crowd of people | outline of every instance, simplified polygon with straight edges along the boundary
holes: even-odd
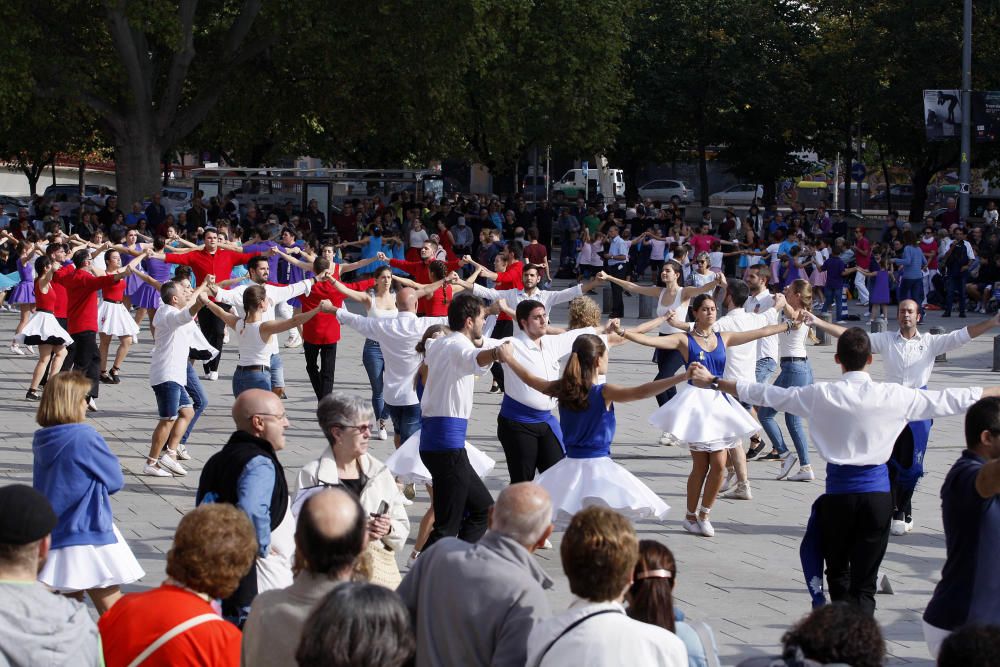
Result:
[[[914,531],[912,501],[935,417],[965,414],[966,448],[942,488],[948,554],[941,581],[923,617],[930,652],[948,666],[997,643],[1000,607],[990,571],[1000,476],[1000,388],[926,389],[937,357],[1000,325],[1000,314],[940,336],[918,331],[926,311],[940,304],[943,317],[992,307],[997,230],[928,219],[920,234],[891,214],[880,236],[828,213],[750,209],[742,220],[732,209],[689,226],[676,207],[523,206],[523,202],[413,200],[404,192],[388,201],[358,200],[331,221],[311,203],[299,214],[290,206],[263,216],[230,196],[206,203],[198,195],[184,220],[171,220],[156,199],[124,217],[113,198],[69,227],[53,210],[38,220],[13,220],[0,238],[16,268],[5,287],[20,313],[11,353],[38,356],[24,399],[37,403],[32,487],[1,487],[0,541],[1,653],[12,665],[78,661],[85,664],[516,665],[611,664],[713,665],[719,662],[710,624],[686,618],[672,598],[679,573],[671,550],[660,541],[638,540],[633,521],[668,522],[670,506],[614,457],[615,403],[657,399],[649,417],[663,444],[691,452],[682,530],[710,539],[717,533],[710,516],[719,498],[753,501],[748,459],[779,462],[778,481],[815,481],[810,448],[826,461],[825,491],[811,508],[801,551],[804,590],[817,609],[785,634],[778,664],[881,665],[887,649],[873,613],[888,539]],[[124,487],[122,464],[86,417],[97,410],[101,383],[147,387],[158,408],[148,456],[137,474],[166,480],[190,474],[188,443],[209,403],[204,384],[231,377],[233,433],[199,470],[195,506],[178,525],[161,587],[137,594],[120,590],[146,576],[116,523],[109,497]],[[325,448],[288,480],[281,456],[289,423],[282,343],[302,348]],[[477,379],[491,373],[492,393],[503,393],[496,430],[510,482],[495,499],[482,479],[497,463],[466,441]],[[335,370],[343,326],[364,338],[362,360],[372,391],[364,398],[337,391]],[[608,383],[611,348],[630,343],[655,348],[647,382]],[[565,611],[552,611],[545,591],[553,584],[532,553],[551,548],[553,530],[561,534],[560,559],[576,601]],[[836,338],[841,379],[816,383],[807,353],[817,331]],[[628,294],[655,300],[655,317],[626,329],[622,323]],[[416,483],[425,485],[431,500],[407,556]],[[148,380],[127,364],[129,349],[143,339],[151,347]],[[886,320],[895,303],[899,330],[866,333],[847,318]],[[383,462],[368,451],[371,439],[387,440],[392,432],[395,452]],[[569,324],[559,329],[548,320],[552,306],[569,302]],[[866,371],[876,353],[885,359],[887,382],[874,382]],[[608,321],[588,294],[605,286],[611,298]],[[96,627],[80,603],[86,593],[100,617]],[[844,305],[845,294],[867,310],[852,315]],[[222,361],[226,345],[236,348],[236,361]],[[777,423],[783,412],[792,448]],[[550,289],[560,275],[570,286]]]

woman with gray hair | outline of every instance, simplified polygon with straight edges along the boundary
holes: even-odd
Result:
[[[388,468],[368,452],[373,413],[370,403],[364,398],[340,392],[331,392],[320,401],[317,410],[317,420],[329,444],[318,458],[305,465],[298,475],[297,506],[302,497],[317,487],[339,485],[353,493],[370,516],[368,529],[370,542],[367,552],[371,557],[372,581],[393,588],[401,581],[394,554],[403,547],[408,536],[410,524],[404,508],[404,498]]]

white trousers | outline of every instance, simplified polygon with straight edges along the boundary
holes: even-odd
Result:
[[[869,293],[866,284],[866,277],[861,272],[856,272],[854,283],[858,293],[858,300],[860,304],[867,304],[869,301]]]

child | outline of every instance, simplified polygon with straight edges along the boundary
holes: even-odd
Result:
[[[883,267],[883,259],[881,254],[873,253],[870,263],[871,270],[866,270],[856,266],[849,269],[844,273],[859,272],[869,278],[874,277],[869,299],[870,307],[868,319],[876,317],[876,309],[879,313],[878,317],[884,321],[887,320],[888,305],[890,304],[890,287],[891,277],[890,272]]]

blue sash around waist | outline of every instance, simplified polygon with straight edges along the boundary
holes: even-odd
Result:
[[[464,448],[468,424],[468,420],[463,418],[440,416],[442,417],[422,417],[419,447],[419,451],[440,451]]]
[[[913,440],[913,456],[911,461],[898,461],[895,456],[891,457],[888,463],[895,477],[895,483],[902,489],[913,490],[924,473],[924,468],[923,464],[933,420],[910,421],[899,436],[905,434],[908,428]],[[920,388],[927,390],[926,385]]]
[[[800,547],[800,559],[806,584],[811,597],[814,608],[826,603],[823,578],[824,568],[823,550],[820,523],[823,498],[827,495],[837,495],[857,493],[877,493],[890,491],[888,472],[886,464],[861,466],[843,465],[827,463],[826,493],[814,502],[804,535]]]
[[[505,394],[501,405],[499,414],[506,419],[521,423],[544,423],[548,425],[559,442],[565,453],[562,430],[558,420],[551,411],[536,409],[525,405]]]

